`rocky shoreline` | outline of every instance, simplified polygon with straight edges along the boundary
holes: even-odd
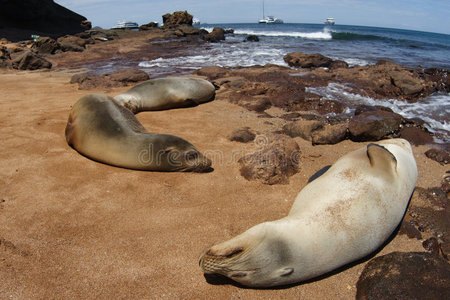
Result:
[[[436,144],[420,118],[408,119],[384,107],[362,105],[351,107],[353,114],[343,113],[350,107],[335,99],[329,99],[312,92],[310,88],[327,86],[331,82],[345,84],[355,93],[378,99],[391,97],[413,102],[436,92],[450,92],[449,70],[437,69],[408,68],[389,62],[381,61],[375,65],[349,67],[345,62],[335,61],[318,54],[290,53],[284,58],[291,68],[271,65],[242,68],[204,67],[193,73],[209,79],[217,88],[215,101],[222,107],[237,106],[234,118],[227,120],[226,128],[235,128],[217,142],[235,148],[255,143],[257,150],[241,156],[233,168],[240,170],[230,174],[243,176],[242,187],[253,186],[255,193],[261,189],[277,194],[272,187],[280,184],[296,193],[300,188],[291,188],[292,178],[298,179],[307,164],[319,157],[324,160],[328,153],[320,147],[348,147],[354,143],[371,142],[390,137],[401,137],[410,141],[420,162],[419,171],[433,177],[425,182],[440,182],[440,186],[418,185],[397,235],[408,237],[408,243],[423,242],[422,252],[411,251],[401,254],[394,252],[369,261],[359,278],[354,293],[358,299],[389,297],[445,298],[448,293],[449,276],[448,269],[448,255],[450,250],[449,227],[450,213],[448,208],[450,175],[442,172],[449,162],[449,142]],[[97,74],[85,65],[114,60],[126,61],[135,58],[152,58],[176,56],[178,52],[211,42],[219,42],[226,38],[225,30],[217,28],[211,34],[192,27],[187,13],[165,14],[166,23],[161,29],[150,23],[141,27],[141,31],[106,30],[93,29],[77,34],[58,38],[42,37],[36,40],[13,43],[4,40],[0,41],[0,59],[1,75],[20,74],[21,70],[44,70],[24,74],[47,76],[50,72],[65,72],[66,77],[75,73],[65,85],[60,82],[58,86],[73,93],[98,92],[110,92],[152,78],[152,74],[133,68],[123,68],[107,74]],[[0,249],[11,255],[6,258],[16,262],[14,256],[28,257],[18,250],[24,243],[18,241],[18,246],[3,237],[0,230]],[[0,215],[14,198],[12,191],[2,195]],[[248,126],[232,125],[230,120],[239,119],[243,115],[252,120]],[[173,186],[171,180],[166,177],[157,189],[168,192],[165,186]],[[243,228],[231,227],[226,234],[231,235]],[[38,126],[52,122],[44,115]],[[393,265],[400,273],[391,281]],[[260,156],[269,157],[270,164],[261,163]],[[128,184],[134,188],[135,177]],[[226,210],[230,204],[226,203],[221,209]],[[439,172],[433,169],[438,162]],[[418,285],[427,287],[419,290]],[[214,112],[206,111],[205,116]],[[182,195],[191,191],[183,190]],[[177,296],[187,295],[180,292]]]

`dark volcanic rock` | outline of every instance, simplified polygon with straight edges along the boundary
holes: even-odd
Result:
[[[129,68],[120,69],[110,74],[104,74],[100,75],[90,74],[85,73],[72,76],[71,81],[72,84],[77,83],[79,84],[79,90],[85,90],[107,88],[122,86],[126,86],[130,83],[134,83],[142,81],[148,80],[149,78],[148,74],[141,70]]]
[[[93,43],[93,40],[89,39],[84,39],[80,37],[76,36],[65,36],[57,39],[58,44],[59,43],[61,50],[65,52],[69,51],[76,52],[82,52],[86,49],[86,44],[91,43]]]
[[[60,45],[53,39],[49,37],[40,37],[40,38],[33,42],[32,49],[40,55],[45,55],[54,54],[59,48],[60,50]]]
[[[230,141],[235,141],[243,143],[246,143],[254,140],[256,136],[256,134],[252,131],[251,131],[249,127],[243,127],[245,128],[238,129],[232,132],[229,138]]]
[[[187,11],[177,11],[172,14],[168,13],[162,16],[163,22],[163,26],[166,28],[171,27],[175,25],[179,25],[183,24],[192,25],[193,17],[194,16],[190,15]]]
[[[222,67],[214,66],[206,66],[208,67],[203,67],[200,69],[195,71],[194,74],[197,75],[201,76],[205,76],[210,80],[214,80],[218,78],[225,77],[228,72],[228,69]]]
[[[52,65],[49,61],[42,57],[36,54],[31,51],[26,51],[21,55],[16,58],[11,62],[13,69],[24,70],[51,69]]]
[[[425,152],[425,155],[429,158],[438,162],[442,165],[448,164],[450,161],[450,156],[449,152],[443,149],[439,149],[433,148]]]
[[[329,67],[333,61],[333,60],[320,54],[306,54],[299,52],[295,52],[293,53],[289,53],[284,56],[284,60],[289,66],[305,68]]]
[[[347,136],[348,126],[347,122],[342,124],[330,125],[325,125],[322,129],[313,131],[311,136],[311,140],[313,145],[332,144],[336,144],[346,139]]]
[[[353,141],[376,141],[388,136],[389,135],[398,131],[399,127],[403,120],[401,116],[397,114],[384,111],[368,111],[360,114],[351,118],[349,124],[349,130],[350,136]]]
[[[262,136],[257,136],[254,143],[257,144],[260,150],[252,154],[247,155],[239,159],[240,169],[241,175],[248,180],[258,180],[265,184],[273,185],[274,184],[285,184],[289,183],[289,177],[293,175],[299,171],[300,150],[298,144],[291,138],[281,135],[275,135],[270,137]]]
[[[414,299],[450,299],[450,265],[446,260],[438,256],[424,252],[410,252],[404,253],[398,252],[394,252],[389,254],[375,258],[366,265],[356,285],[357,289],[356,299],[366,300],[391,299],[405,300]]]
[[[336,61],[332,61],[329,66],[330,69],[347,68],[349,67],[348,63],[347,63],[344,61],[338,60],[334,60]]]
[[[416,187],[405,215],[402,223],[408,223],[413,226],[418,230],[427,234],[427,236],[433,236],[437,238],[442,245],[443,256],[448,256],[450,249],[450,206],[449,208],[446,192],[440,187],[425,189],[420,187]],[[399,232],[408,234],[407,232]]]
[[[11,41],[17,41],[30,39],[32,34],[36,34],[42,36],[48,36],[54,38],[68,34],[74,34],[85,30],[86,23],[81,23],[87,19],[55,3],[51,0],[0,0],[0,37],[5,37]]]
[[[210,42],[219,42],[223,40],[225,40],[225,30],[219,27],[215,27],[212,31],[212,32],[205,35],[203,37],[204,40]]]
[[[159,27],[157,22],[149,22],[151,23],[144,24],[140,26],[139,25],[139,30],[144,30],[142,31],[148,30]]]
[[[11,59],[10,54],[7,48],[3,46],[0,46],[0,68],[5,68],[10,67],[11,63]]]
[[[410,126],[406,127],[403,127],[400,131],[398,136],[407,140],[412,144],[417,146],[419,145],[423,145],[433,143],[433,138],[430,134],[429,132],[424,129],[417,127]]]
[[[432,237],[422,242],[422,247],[423,245],[424,249],[436,255],[444,254],[441,245],[441,243],[439,243],[438,239],[434,237]],[[446,258],[448,261],[447,257],[443,257]]]
[[[259,40],[258,36],[254,35],[248,35],[244,41],[245,42],[259,42]]]
[[[123,68],[125,69],[120,69],[112,73],[108,76],[111,80],[125,83],[134,82],[138,82],[145,81],[150,79],[148,74],[144,71],[139,69],[131,68]]]

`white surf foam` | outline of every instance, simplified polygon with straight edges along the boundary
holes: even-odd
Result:
[[[332,40],[332,35],[330,31],[326,30],[314,32],[297,32],[293,31],[289,32],[278,31],[262,30],[239,29],[234,30],[234,34],[239,35],[255,35],[259,36],[280,37],[291,37],[308,39],[321,40]],[[206,27],[202,28],[210,32],[214,29],[212,28]]]
[[[307,91],[317,94],[325,98],[338,100],[353,106],[364,104],[373,106],[378,105],[387,107],[406,118],[413,118],[417,117],[426,122],[425,126],[430,131],[436,133],[441,133],[444,137],[449,138],[450,130],[450,94],[444,93],[440,93],[434,94],[420,101],[413,103],[396,99],[375,99],[357,94],[352,92],[350,87],[344,84],[330,83],[327,87],[307,88]]]

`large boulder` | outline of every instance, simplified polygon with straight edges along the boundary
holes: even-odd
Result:
[[[279,184],[289,184],[289,177],[295,174],[299,171],[300,151],[298,144],[293,139],[283,135],[275,135],[273,136],[257,136],[253,142],[258,146],[259,150],[255,153],[244,156],[238,162],[240,165],[240,172],[242,176],[248,180],[256,180],[268,185]]]
[[[212,32],[207,34],[203,36],[203,39],[209,42],[218,42],[224,40],[225,40],[225,33],[224,29],[219,27],[215,27],[212,31]]]
[[[67,51],[78,52],[82,52],[86,49],[86,44],[90,43],[93,39],[84,39],[80,37],[76,36],[66,35],[68,36],[61,37],[57,39],[57,41],[62,51],[67,52]]]
[[[377,141],[390,135],[398,131],[400,126],[403,122],[403,118],[398,114],[380,110],[378,111],[367,111],[360,114],[351,118],[348,129],[349,129],[350,136],[353,141]]]
[[[305,54],[301,52],[295,52],[293,53],[289,53],[284,56],[284,61],[290,66],[304,68],[330,67],[333,60],[320,54]]]
[[[357,291],[356,300],[394,299],[450,299],[450,265],[446,260],[436,255],[424,252],[410,252],[404,253],[398,252],[394,252],[389,254],[378,257],[370,261],[365,267],[356,285]]]
[[[48,36],[52,38],[56,38],[63,35],[70,34],[74,34],[83,31],[87,28],[86,18],[65,8],[51,0],[0,0],[0,37],[5,37],[11,41],[17,41],[30,39],[32,34],[42,36]]]
[[[53,54],[58,50],[60,49],[60,45],[53,39],[49,37],[40,37],[35,41],[33,42],[32,49],[40,55],[48,55]]]
[[[165,28],[183,24],[192,25],[193,17],[194,16],[190,15],[187,11],[177,11],[172,14],[168,13],[162,16],[163,21],[163,25]]]
[[[50,69],[52,66],[51,62],[31,51],[26,51],[21,55],[16,58],[11,62],[12,66],[14,69],[23,70],[29,70],[46,69]]]

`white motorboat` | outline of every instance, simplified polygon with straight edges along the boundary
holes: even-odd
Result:
[[[116,26],[111,29],[138,29],[139,27],[139,26],[136,22],[126,21],[119,21]]]
[[[332,19],[331,16],[329,19],[328,17],[324,23],[327,25],[335,25],[335,21],[333,17]]]

